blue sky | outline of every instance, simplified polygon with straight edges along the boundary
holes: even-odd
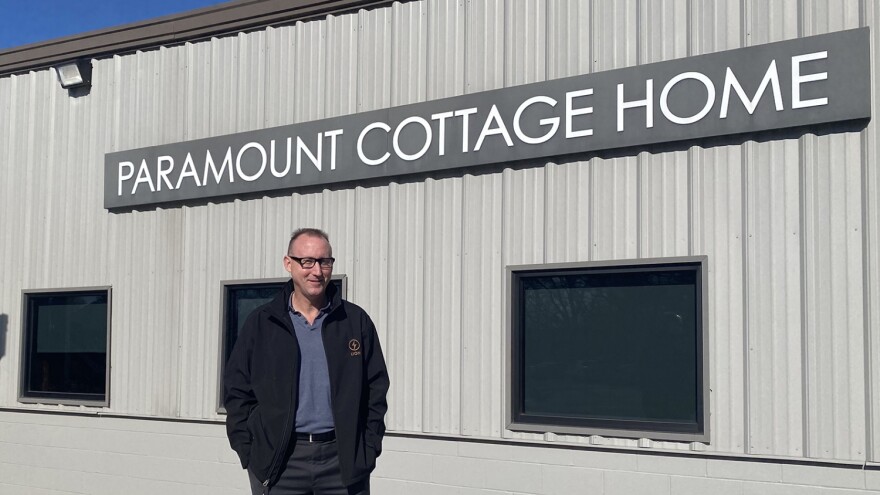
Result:
[[[85,32],[186,11],[224,2],[219,0],[151,0],[141,1],[119,0],[0,0],[0,50]]]

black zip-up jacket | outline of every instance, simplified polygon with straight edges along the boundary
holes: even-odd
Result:
[[[265,485],[272,486],[279,480],[286,454],[292,452],[299,377],[300,351],[288,310],[288,302],[293,291],[293,283],[289,281],[281,295],[257,309],[247,318],[225,368],[224,379],[227,434],[231,445],[240,458],[242,467],[250,469]],[[389,378],[374,324],[365,311],[356,305],[343,300],[332,283],[325,292],[331,302],[321,330],[328,366],[331,389],[331,405],[336,432],[342,481],[348,486],[368,477],[380,452],[385,429],[384,418],[387,408],[386,396],[389,386]]]

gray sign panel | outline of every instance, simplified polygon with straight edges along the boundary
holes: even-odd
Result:
[[[670,61],[495,90],[381,110],[230,135],[111,153],[105,155],[105,208],[111,209],[261,192],[500,163],[544,157],[870,118],[870,56],[868,27]]]

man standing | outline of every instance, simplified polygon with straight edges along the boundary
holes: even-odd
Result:
[[[363,309],[343,299],[334,286],[329,284],[334,262],[328,236],[321,229],[298,229],[292,234],[283,263],[291,278],[279,296],[254,311],[246,320],[225,369],[224,378],[227,433],[232,447],[249,473],[253,494],[293,495],[300,494],[351,495],[369,493],[369,476],[381,451],[389,379],[374,324]]]

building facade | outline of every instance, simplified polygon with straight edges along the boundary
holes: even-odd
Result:
[[[377,323],[392,382],[384,450],[373,478],[374,493],[545,494],[860,494],[880,491],[880,173],[877,168],[876,58],[880,5],[871,0],[807,1],[424,0],[401,2],[234,2],[136,25],[0,52],[0,267],[0,493],[66,494],[247,493],[248,482],[225,438],[219,376],[239,318],[284,276],[281,260],[292,229],[316,225],[329,233],[346,297],[366,309]],[[747,117],[732,131],[563,152],[540,152],[510,161],[491,157],[434,168],[423,161],[451,163],[432,151],[366,177],[107,206],[113,192],[170,188],[187,166],[162,179],[162,160],[185,143],[245,143],[253,134],[314,122],[357,123],[360,114],[446,100],[454,117],[458,98],[578,76],[624,81],[700,57],[751,47],[741,57],[758,57],[763,47],[861,28],[869,58],[855,60],[867,75],[841,82],[828,65],[839,51],[803,60],[801,101],[818,101],[836,85],[854,82],[861,115],[822,121],[825,102],[810,110],[817,120],[759,126]],[[773,112],[774,80],[763,60],[732,105],[741,112],[767,75],[758,111]],[[515,132],[509,121],[475,118],[471,130],[504,151],[504,127],[515,140],[550,125]],[[90,63],[90,86],[69,89],[59,86],[58,64],[74,60]],[[783,107],[792,111],[797,76],[794,62],[778,71]],[[574,134],[587,128],[586,93],[568,102]],[[302,167],[325,174],[316,142],[304,140]],[[388,126],[386,138],[414,157],[421,146]],[[716,83],[717,98],[706,103],[711,118],[734,87]],[[234,156],[223,171],[243,185],[254,169],[237,169]],[[142,177],[137,159],[126,169],[119,153],[153,157]],[[201,160],[189,180],[218,179]],[[625,115],[645,120],[649,102]],[[486,93],[487,105],[509,98],[503,93]],[[637,91],[610,105],[642,101]],[[670,120],[658,101],[654,118]],[[438,116],[425,129],[436,136]]]

